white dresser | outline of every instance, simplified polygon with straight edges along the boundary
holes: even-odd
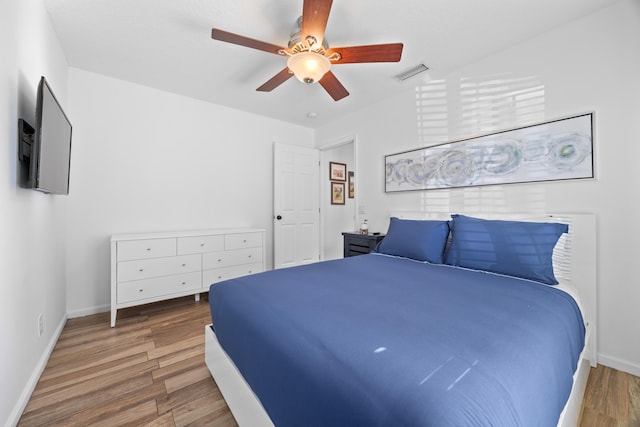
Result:
[[[182,296],[195,294],[198,301],[200,293],[208,291],[211,284],[224,280],[264,271],[264,229],[212,229],[208,230],[144,233],[112,235],[111,240],[111,327],[115,326],[118,309],[139,305]]]

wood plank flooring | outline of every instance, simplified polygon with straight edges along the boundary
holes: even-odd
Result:
[[[591,368],[590,374],[583,402],[582,417],[580,427],[640,427],[640,378],[617,370],[600,365],[596,368]]]
[[[109,326],[109,312],[70,320],[66,325],[34,392],[19,422],[18,426],[217,426],[224,427],[237,425],[209,373],[204,362],[204,326],[210,322],[208,302],[205,295],[199,304],[189,297],[119,311],[116,329]],[[640,378],[606,367],[592,368],[583,405],[583,413],[580,427],[640,427]]]
[[[198,303],[189,297],[119,311],[116,328],[109,327],[109,312],[68,321],[27,406],[19,422],[18,426],[199,426],[237,426],[204,362],[204,326],[211,322],[206,296]]]

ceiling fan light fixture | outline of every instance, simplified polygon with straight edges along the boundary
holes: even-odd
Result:
[[[288,58],[287,63],[288,68],[292,71],[298,80],[310,84],[318,81],[331,69],[331,63],[325,56],[315,52],[308,51],[294,54]]]

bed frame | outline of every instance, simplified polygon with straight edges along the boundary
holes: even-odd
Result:
[[[571,394],[560,416],[558,427],[577,427],[580,418],[583,398],[591,366],[597,366],[597,297],[596,244],[596,219],[594,214],[561,213],[557,214],[532,214],[457,212],[480,218],[531,221],[555,221],[569,224],[569,232],[563,246],[570,263],[561,267],[571,283],[579,292],[586,328],[586,337],[585,346],[578,362]],[[239,426],[266,427],[274,425],[260,402],[219,343],[210,324],[205,329],[205,362]],[[438,212],[394,212],[389,215],[407,219],[450,219],[450,213]]]

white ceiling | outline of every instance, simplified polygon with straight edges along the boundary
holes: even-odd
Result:
[[[44,0],[70,66],[309,127],[318,127],[342,115],[414,87],[420,78],[399,83],[393,76],[420,63],[429,65],[431,78],[445,75],[449,71],[616,2],[614,0],[334,0],[326,31],[326,38],[333,47],[398,42],[404,43],[403,59],[398,63],[354,64],[335,65],[332,70],[351,95],[335,103],[319,84],[307,85],[291,78],[272,92],[256,92],[255,89],[286,66],[286,58],[260,51],[211,39],[211,28],[215,27],[278,45],[286,46],[295,21],[302,13],[302,0]],[[316,119],[307,118],[307,113],[317,113]]]

